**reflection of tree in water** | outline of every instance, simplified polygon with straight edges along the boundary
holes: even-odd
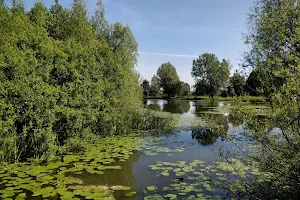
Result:
[[[208,123],[210,128],[206,128],[202,127],[192,129],[192,138],[197,140],[199,144],[205,146],[214,144],[220,136],[224,140],[227,136],[227,132],[229,127],[228,124],[228,116],[225,116],[221,114],[210,114],[206,113],[208,114],[203,114],[202,117]]]
[[[202,145],[203,146],[207,146],[212,145],[217,141],[218,137],[218,135],[209,129],[208,128],[204,128],[198,127],[200,128],[193,128],[192,131],[192,138],[198,141],[198,143]]]
[[[153,104],[149,104],[147,107],[147,108],[152,110],[161,111],[160,107],[161,106],[155,103]]]
[[[183,113],[187,113],[190,109],[190,105],[189,101],[171,100],[169,100],[168,103],[163,105],[163,111],[167,112],[183,114]]]
[[[230,114],[229,117],[229,123],[230,123],[234,126],[232,127],[237,127],[242,124],[244,123],[244,118]]]
[[[218,103],[220,103],[216,100],[212,99],[213,100],[198,101],[197,100],[195,105],[196,107],[195,112],[197,113],[201,112],[205,112],[211,110],[212,107],[218,107]]]

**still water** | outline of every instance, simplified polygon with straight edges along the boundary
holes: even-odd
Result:
[[[184,161],[188,163],[198,160],[205,161],[206,164],[210,164],[218,159],[217,148],[221,146],[226,149],[230,149],[232,144],[227,141],[228,136],[239,136],[243,129],[241,125],[233,125],[230,121],[228,113],[216,113],[216,109],[232,105],[228,102],[210,101],[182,101],[176,100],[172,101],[160,100],[148,100],[145,104],[146,107],[154,110],[179,114],[182,119],[187,119],[187,121],[191,121],[200,117],[205,117],[213,115],[217,116],[226,126],[226,133],[222,135],[218,135],[204,131],[200,128],[194,128],[186,126],[177,128],[158,135],[150,136],[144,138],[147,144],[143,146],[142,150],[136,152],[125,162],[115,164],[121,165],[122,169],[117,171],[107,171],[104,175],[98,176],[93,175],[81,177],[85,184],[96,185],[123,185],[131,187],[137,194],[131,197],[125,197],[123,192],[116,192],[114,195],[116,199],[125,200],[138,200],[146,198],[150,194],[158,194],[162,196],[170,193],[170,191],[164,191],[163,188],[169,185],[179,177],[173,173],[169,173],[168,176],[162,176],[157,170],[152,170],[149,166],[154,165],[158,162],[173,162]],[[174,199],[186,199],[192,195],[197,196],[197,191],[190,191]],[[188,177],[188,173],[179,176],[181,182],[189,184],[194,183]],[[218,195],[225,195],[224,191],[216,189],[214,192],[204,191],[205,194]],[[150,186],[155,186],[157,190],[149,192],[146,188]],[[167,148],[168,151],[156,151],[154,150]],[[151,197],[147,199],[159,199],[157,196]],[[168,152],[170,150],[179,150],[178,152]]]
[[[147,108],[163,112],[175,113],[178,118],[178,124],[173,129],[153,132],[140,137],[136,135],[122,136],[114,136],[103,138],[88,151],[78,155],[66,155],[63,160],[41,166],[34,163],[1,163],[0,168],[0,194],[3,199],[28,199],[51,199],[55,200],[62,199],[103,199],[106,194],[107,200],[113,199],[111,192],[116,200],[131,200],[188,199],[205,199],[209,197],[220,198],[226,196],[226,192],[210,184],[207,178],[213,178],[217,176],[224,179],[225,174],[220,174],[217,168],[211,165],[220,158],[218,152],[219,146],[225,151],[233,152],[234,145],[229,138],[235,138],[237,143],[244,144],[248,143],[243,136],[244,129],[242,125],[233,123],[230,118],[229,110],[234,102],[204,101],[188,101],[174,100],[170,101],[160,100],[149,100],[144,104]],[[217,132],[213,132],[199,123],[208,120],[213,120],[224,127]],[[252,109],[256,105],[244,104]]]

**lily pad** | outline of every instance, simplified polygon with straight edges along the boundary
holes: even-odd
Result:
[[[126,193],[125,192],[125,196],[130,197],[136,195],[136,192],[135,191]]]
[[[153,191],[157,189],[157,187],[155,186],[148,186],[147,189],[149,191]]]
[[[164,200],[164,199],[161,195],[157,194],[153,194],[155,195],[150,195],[145,197],[144,200]]]
[[[112,186],[111,189],[117,191],[124,191],[129,190],[132,188],[120,185],[116,185],[118,186]]]

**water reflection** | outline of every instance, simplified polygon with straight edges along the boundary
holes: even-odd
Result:
[[[193,128],[192,131],[192,139],[193,139],[197,140],[200,145],[205,146],[213,145],[217,140],[219,136],[214,132],[207,128],[203,128],[199,127],[200,128]]]
[[[164,105],[163,110],[164,112],[168,112],[182,114],[186,113],[190,110],[190,106],[189,101],[183,101],[173,100],[169,100],[167,104]]]
[[[154,104],[150,104],[146,107],[152,110],[161,111],[161,106],[159,104],[153,103]]]
[[[149,108],[149,109],[162,111],[167,112],[182,114],[186,114],[189,113],[194,115],[195,116],[211,111],[215,108],[220,107],[229,106],[232,104],[228,102],[220,102],[216,100],[212,99],[212,100],[189,101],[185,100],[164,100],[156,99],[154,100],[147,100],[145,103],[145,107]]]
[[[197,113],[197,116],[200,117],[201,117],[212,123],[216,125],[222,126],[222,129],[220,129],[218,134],[221,135],[226,135],[227,132],[229,128],[229,124],[232,122],[229,120],[233,119],[229,117],[230,115],[219,114],[205,113]],[[240,125],[241,124],[237,124],[236,126]]]
[[[179,100],[148,100],[146,103],[146,107],[153,110],[168,112],[180,114],[183,114],[189,112],[190,108],[190,104],[189,101]]]
[[[219,102],[213,99],[209,100],[203,101],[195,101],[196,113],[205,112],[210,111],[212,108],[217,107],[218,107],[219,103]]]

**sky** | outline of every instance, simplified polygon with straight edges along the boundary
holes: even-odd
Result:
[[[141,77],[150,81],[154,74],[156,74],[158,67],[163,63],[170,62],[174,65],[181,80],[188,83],[192,86],[195,80],[191,77],[192,61],[200,55],[204,53],[215,53],[220,60],[224,58],[229,60],[232,65],[231,74],[240,68],[238,63],[241,63],[242,55],[247,49],[242,34],[247,32],[247,28],[246,24],[247,14],[253,5],[253,0],[103,0],[107,20],[111,23],[119,22],[130,27],[139,45],[139,53],[137,70],[141,75]],[[91,15],[96,8],[96,4],[97,0],[86,0],[88,10]],[[37,0],[25,0],[25,6],[30,9]],[[72,4],[72,0],[59,0],[60,4],[70,7]],[[41,0],[48,7],[53,4],[55,0]]]

